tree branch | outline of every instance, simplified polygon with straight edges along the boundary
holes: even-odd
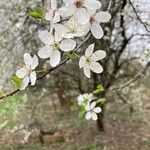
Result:
[[[143,68],[142,66],[142,70],[141,68],[136,75],[126,83],[124,84],[120,87],[116,89],[115,89],[118,93],[120,91],[131,84],[132,83],[136,81],[141,78],[141,77],[147,70],[150,66],[150,62],[148,62]]]
[[[136,9],[131,0],[129,0],[129,4],[130,3],[133,10],[137,18],[140,22],[141,23],[141,25],[142,23],[145,28],[147,32],[150,32],[150,31],[147,26],[141,19],[136,10]]]
[[[36,79],[39,80],[45,77],[46,75],[60,67],[70,60],[72,58],[67,57],[69,58],[67,58],[55,67],[48,69],[48,71]],[[74,51],[74,52],[78,51],[83,44],[90,38],[91,34],[90,32],[85,39],[80,43]],[[0,97],[0,99],[3,99],[14,95],[20,91],[20,89],[18,89],[16,90],[11,92],[5,95]]]

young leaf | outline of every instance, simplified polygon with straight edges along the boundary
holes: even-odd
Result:
[[[79,112],[78,117],[81,118],[85,115],[86,112],[85,107],[86,106],[82,105],[81,104]]]
[[[101,84],[97,86],[97,89],[92,93],[95,94],[99,94],[99,93],[104,91],[104,88]]]
[[[28,17],[29,16],[35,19],[43,19],[44,17],[44,12],[42,8],[38,7],[34,8],[33,8],[31,12],[28,13]]]
[[[16,76],[14,76],[13,75],[12,80],[15,84],[17,88],[20,88],[22,83],[23,79]]]
[[[72,53],[68,53],[68,57],[71,59],[76,59],[74,58],[78,57],[78,53],[76,52],[70,52]]]
[[[103,105],[106,101],[106,99],[105,98],[101,98],[97,100],[96,103],[99,104]]]

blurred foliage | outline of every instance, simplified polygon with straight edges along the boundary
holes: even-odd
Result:
[[[28,15],[29,16],[35,19],[43,19],[44,17],[44,13],[43,9],[39,7],[36,7],[32,9],[33,10],[29,12]]]
[[[23,79],[16,76],[14,76],[13,75],[12,80],[18,89],[21,87]]]
[[[15,123],[15,121],[13,120],[19,112],[19,109],[23,107],[26,102],[27,101],[26,96],[23,96],[20,95],[16,96],[10,97],[6,99],[5,100],[0,102],[0,130],[5,129],[3,128],[10,126],[8,127],[12,127]]]
[[[95,94],[99,94],[104,91],[104,89],[103,85],[99,84],[98,86],[97,84],[96,90],[92,93]]]

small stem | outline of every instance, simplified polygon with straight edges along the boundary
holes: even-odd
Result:
[[[48,69],[44,69],[42,70],[35,70],[36,73],[46,72]]]

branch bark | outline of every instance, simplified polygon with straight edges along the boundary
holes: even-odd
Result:
[[[48,71],[36,79],[39,80],[40,80],[50,73],[63,65],[71,59],[72,58],[67,57],[69,58],[67,58],[55,67],[48,69]],[[17,89],[5,95],[0,97],[0,99],[3,99],[14,95],[20,91],[20,89]],[[74,52],[78,51],[83,44],[90,38],[91,34],[90,32],[85,39],[80,43],[74,51]]]

